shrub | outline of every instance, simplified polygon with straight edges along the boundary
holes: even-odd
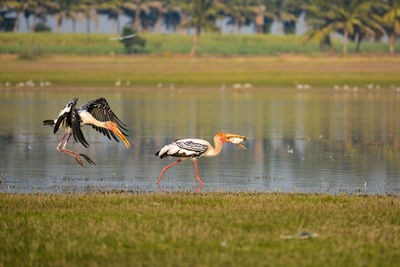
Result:
[[[129,26],[125,26],[123,29],[122,36],[123,39],[119,40],[124,44],[125,53],[130,54],[136,53],[138,52],[136,48],[136,46],[139,46],[144,47],[146,42],[146,40],[138,36],[136,31]],[[136,35],[132,37],[124,38],[125,36],[129,36],[134,35],[135,33]]]
[[[27,46],[23,49],[21,51],[18,55],[18,58],[24,60],[29,60],[31,61],[39,59],[43,57],[44,55],[44,51],[42,47],[37,45],[30,45],[28,46]]]
[[[34,32],[50,32],[51,30],[52,29],[48,26],[44,24],[46,23],[40,22],[34,27]]]

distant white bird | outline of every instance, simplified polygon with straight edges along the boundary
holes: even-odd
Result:
[[[246,83],[242,86],[246,89],[249,89],[253,88],[253,85],[249,83]]]
[[[222,84],[220,88],[221,91],[226,91],[226,84]]]
[[[33,87],[36,85],[32,80],[27,81],[26,84],[25,82],[26,86]]]
[[[15,85],[17,86],[15,87],[19,88],[23,88],[25,85],[25,83],[23,82],[21,82]]]
[[[138,34],[130,34],[132,35],[127,35],[120,37],[114,37],[108,39],[110,40],[122,40],[132,38],[136,36]]]
[[[311,89],[312,88],[311,85],[307,84],[304,84],[304,89]]]
[[[302,84],[298,84],[297,83],[296,88],[300,90],[304,89],[304,86]]]
[[[372,84],[367,84],[366,87],[367,89],[372,90],[374,88],[374,84],[370,83]]]
[[[338,85],[334,85],[333,88],[335,90],[339,90],[342,88]]]
[[[235,89],[241,89],[242,87],[243,86],[239,83],[236,83],[232,85],[232,88]]]
[[[346,91],[350,90],[350,87],[347,85],[345,85],[341,88]]]
[[[121,87],[121,79],[119,79],[115,82],[115,86],[119,87],[120,85]]]

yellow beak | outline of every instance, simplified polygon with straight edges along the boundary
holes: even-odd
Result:
[[[235,134],[225,133],[225,139],[226,141],[237,145],[243,148],[244,149],[248,149],[241,144],[241,143],[249,139],[248,137],[240,135]]]
[[[112,130],[124,143],[127,149],[129,149],[131,146],[129,142],[126,138],[122,133],[118,127],[114,127],[116,128],[112,128]]]

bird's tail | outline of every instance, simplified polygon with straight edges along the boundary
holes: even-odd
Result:
[[[55,124],[54,120],[44,120],[43,123],[43,125],[47,125],[54,126]]]
[[[160,151],[159,151],[155,153],[155,156],[159,156]]]

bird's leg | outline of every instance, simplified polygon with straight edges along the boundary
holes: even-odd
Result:
[[[198,160],[194,159],[195,168],[196,172],[196,177],[198,181],[199,181],[202,186],[205,184],[201,181],[201,180],[198,173],[197,161]]]
[[[64,140],[67,135],[68,134],[65,134],[57,146],[57,150],[59,151],[63,151],[60,149],[60,147]]]
[[[65,148],[72,134],[73,133],[69,133],[69,137],[68,136],[67,140],[62,148],[63,149],[60,149],[60,145],[61,145],[65,138],[68,134],[68,133],[66,134],[65,134],[60,142],[57,147],[57,150],[62,152],[76,159],[77,163],[78,162],[83,168],[84,166],[81,160],[78,156],[72,154],[69,152],[77,153],[75,152],[66,150]]]
[[[167,169],[179,163],[180,161],[181,163],[181,159],[178,159],[177,161],[169,165],[164,168],[163,169],[157,182],[158,185],[163,175]]]
[[[196,191],[196,193],[199,193],[201,189],[204,185],[205,184],[200,184],[202,185],[197,186]]]
[[[76,155],[84,157],[89,163],[89,164],[93,164],[96,165],[86,154],[80,153],[70,150],[66,149],[66,145],[68,144],[70,137],[71,139],[72,133],[70,133],[62,149],[62,150],[65,154],[65,152],[76,154]],[[79,161],[77,162],[83,166],[83,163],[82,165],[80,158]],[[74,157],[75,159],[75,156]]]

